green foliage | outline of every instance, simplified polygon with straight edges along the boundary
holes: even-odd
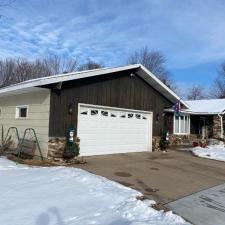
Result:
[[[78,144],[73,142],[67,142],[65,148],[64,152],[63,157],[68,159],[71,158],[75,157],[79,155],[79,149],[80,151]]]

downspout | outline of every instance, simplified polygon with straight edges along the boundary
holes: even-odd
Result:
[[[223,133],[224,135],[223,125],[223,116],[224,112],[223,114],[218,114],[218,115],[220,119],[221,131],[220,139],[221,137],[223,140],[224,136]]]

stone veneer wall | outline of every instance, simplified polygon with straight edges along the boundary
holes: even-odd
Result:
[[[218,115],[214,115],[213,118],[213,137],[218,138],[222,137],[221,136],[221,124],[220,117]],[[225,127],[225,116],[223,116],[223,127]]]
[[[194,134],[186,135],[177,135],[171,134],[169,137],[170,145],[174,146],[179,145],[192,145],[192,142],[196,140],[200,140],[199,139],[198,135]]]
[[[50,159],[63,158],[63,154],[65,147],[66,142],[66,138],[50,138],[48,144],[48,158]]]
[[[55,160],[57,159],[61,159],[63,158],[63,154],[65,149],[66,141],[67,141],[66,138],[62,138],[54,137],[52,138],[50,138],[48,144],[48,158],[51,159]],[[79,146],[80,144],[80,142],[79,138],[75,137],[74,138],[74,142]]]
[[[170,134],[169,137],[169,146],[192,146],[193,142],[195,141],[200,142],[198,141],[202,139],[199,139],[198,135],[193,134],[189,135],[178,135]],[[160,147],[159,144],[161,137],[158,136],[154,136],[152,142],[152,150],[155,151],[160,151]]]

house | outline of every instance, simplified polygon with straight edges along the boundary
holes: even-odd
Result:
[[[224,138],[225,122],[225,99],[206,99],[204,100],[199,100],[185,101],[189,108],[183,109],[181,108],[180,112],[176,113],[173,109],[166,109],[167,115],[166,123],[171,135],[172,139],[180,138],[182,144],[182,140],[204,139],[213,138],[222,139]]]
[[[164,127],[168,129],[172,138],[188,140],[207,136],[212,137],[223,137],[223,127],[221,130],[222,116],[225,111],[225,100],[216,100],[184,101],[165,85],[143,66],[139,64],[131,65],[112,68],[105,68],[57,75],[30,80],[24,82],[0,89],[0,123],[2,127],[0,136],[4,138],[9,127],[16,127],[19,132],[19,136],[22,137],[26,128],[34,128],[44,157],[62,157],[65,144],[69,129],[74,129],[76,135],[80,140],[80,156],[133,152],[150,151],[155,148],[155,143],[158,143]],[[181,108],[178,113],[174,113],[173,105],[177,103],[180,103]],[[12,131],[11,136],[15,143],[15,136]]]
[[[40,146],[44,157],[61,157],[69,127],[73,128],[80,141],[80,155],[84,156],[89,155],[120,153],[146,151],[152,151],[152,136],[160,136],[161,132],[165,125],[164,110],[172,107],[175,103],[179,101],[184,109],[188,109],[188,105],[183,101],[171,90],[166,86],[142,65],[138,64],[119,67],[98,69],[93,70],[63,74],[30,80],[4,88],[0,89],[0,124],[3,126],[4,136],[9,127],[17,127],[20,137],[22,137],[24,130],[30,127],[35,129]]]

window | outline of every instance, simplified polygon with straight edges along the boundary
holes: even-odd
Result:
[[[189,134],[190,132],[190,117],[187,115],[174,115],[174,134]]]
[[[16,119],[24,119],[28,117],[28,106],[17,106],[16,109]]]
[[[116,114],[115,113],[111,113],[111,117],[116,117]]]
[[[128,113],[128,118],[133,118],[134,114],[132,113]]]
[[[91,115],[98,115],[98,110],[91,110]]]
[[[88,115],[88,109],[84,108],[81,108],[80,114],[83,115]]]
[[[79,113],[83,115],[88,115],[88,111],[84,111],[84,112]]]
[[[120,118],[126,118],[126,113],[124,112],[120,112]]]
[[[101,115],[104,116],[108,116],[108,111],[101,111]]]
[[[139,114],[135,114],[136,119],[141,119],[141,115]]]

